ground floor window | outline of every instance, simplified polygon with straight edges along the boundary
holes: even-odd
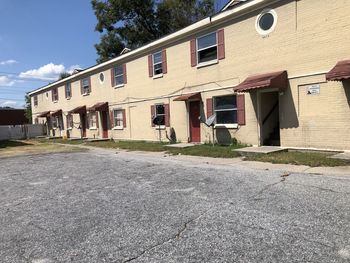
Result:
[[[123,116],[123,110],[121,109],[118,109],[114,110],[114,127],[119,128],[123,127],[123,121],[124,123]]]
[[[59,124],[58,117],[51,117],[51,123],[52,121],[51,125],[52,123],[52,128],[55,129],[59,128]]]
[[[95,128],[97,127],[97,123],[96,112],[89,112],[88,117],[88,121],[90,129],[91,128]]]
[[[155,105],[155,115],[156,121],[154,122],[158,125],[164,126],[165,124],[165,106],[162,104],[157,104],[159,105]]]
[[[229,96],[215,97],[214,102],[214,109],[216,116],[216,124],[233,124],[237,123],[237,103],[236,96],[233,95]]]
[[[73,115],[72,114],[68,114],[67,117],[67,127],[68,129],[72,129],[74,124],[73,123]]]

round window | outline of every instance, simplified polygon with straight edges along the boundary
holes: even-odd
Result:
[[[103,83],[105,78],[103,73],[100,73],[99,75],[99,79],[101,83]]]
[[[274,29],[276,25],[277,19],[277,15],[275,11],[273,10],[264,10],[258,17],[256,23],[256,28],[258,33],[262,35],[266,35],[272,32]]]

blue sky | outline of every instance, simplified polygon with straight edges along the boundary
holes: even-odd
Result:
[[[56,79],[59,73],[63,71],[69,71],[76,67],[84,68],[94,65],[97,57],[94,44],[99,42],[100,33],[94,31],[96,20],[89,0],[0,0],[0,106],[7,106],[19,108],[23,107],[25,93],[42,86]],[[223,5],[227,0],[217,0],[217,5]]]

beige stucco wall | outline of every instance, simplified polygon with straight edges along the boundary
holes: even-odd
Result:
[[[157,103],[170,103],[170,125],[175,128],[178,140],[184,142],[188,140],[188,114],[185,102],[172,101],[179,94],[199,91],[202,95],[203,113],[206,113],[206,99],[215,96],[233,94],[232,87],[243,81],[247,76],[261,73],[286,70],[290,78],[290,85],[280,98],[281,144],[285,146],[350,149],[350,141],[349,137],[350,123],[349,96],[345,96],[350,87],[344,88],[342,83],[334,82],[326,82],[324,73],[331,69],[337,61],[350,58],[350,22],[346,10],[350,10],[350,1],[344,0],[327,1],[319,0],[303,0],[299,1],[281,1],[266,8],[272,8],[277,12],[278,20],[276,28],[270,35],[263,37],[256,32],[255,25],[257,16],[264,8],[200,32],[196,36],[221,28],[225,28],[225,58],[216,64],[202,68],[190,67],[190,40],[193,36],[164,47],[167,51],[167,59],[168,73],[161,78],[155,79],[148,77],[147,53],[127,62],[127,74],[128,82],[124,87],[116,89],[111,87],[110,72],[108,68],[102,70],[105,74],[105,82],[101,84],[97,77],[101,71],[97,71],[91,76],[92,84],[92,93],[86,97],[80,94],[80,84],[78,80],[72,83],[72,97],[69,101],[64,98],[64,86],[59,87],[59,100],[56,104],[51,101],[51,91],[47,100],[44,92],[38,95],[38,106],[33,108],[33,118],[40,112],[51,110],[62,109],[65,114],[75,107],[84,105],[91,106],[97,102],[109,101],[110,109],[121,108],[126,110],[127,125],[126,129],[109,131],[109,136],[115,139],[129,139],[158,140],[158,130],[151,126],[150,105]],[[216,131],[220,133],[229,133],[240,141],[255,145],[259,144],[259,130],[256,106],[257,102],[257,92],[245,93],[246,111],[246,125],[235,129]],[[320,96],[306,96],[305,86],[318,83],[322,86]],[[202,124],[201,131],[202,142],[211,141],[211,130]],[[101,132],[96,130],[88,130],[87,137],[100,136]],[[80,136],[80,130],[73,129],[72,136]],[[74,120],[78,121],[79,115],[74,114]],[[162,129],[162,139],[166,132]],[[149,50],[149,53],[160,50]]]

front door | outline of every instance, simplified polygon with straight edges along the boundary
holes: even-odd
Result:
[[[86,137],[86,123],[87,125],[86,113],[82,113],[81,116],[81,122],[82,136],[83,138]]]
[[[108,138],[108,120],[107,113],[106,111],[102,111],[101,113],[101,117],[102,131],[102,138]]]
[[[200,130],[200,119],[199,121],[200,113],[200,101],[190,101],[189,104],[189,113],[190,133],[190,141],[193,142],[199,142],[201,141]]]

